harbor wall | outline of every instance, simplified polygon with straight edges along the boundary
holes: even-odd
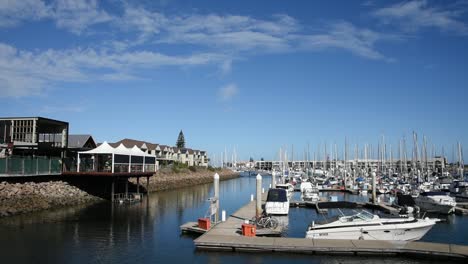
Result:
[[[91,195],[80,189],[63,181],[34,182],[14,183],[4,181],[0,183],[0,217],[8,216],[38,211],[66,206],[96,202],[102,200],[96,196]]]
[[[112,177],[69,177],[59,176],[24,177],[6,178],[1,179],[0,186],[0,217],[4,217],[9,216],[74,205],[92,203],[103,201],[110,200]],[[149,192],[174,189],[184,187],[213,182],[213,177],[216,172],[220,175],[220,180],[225,180],[239,177],[239,174],[228,170],[218,170],[214,171],[203,168],[200,168],[195,171],[184,169],[177,172],[168,169],[159,171],[152,177],[150,177]],[[125,184],[126,178],[121,178],[115,180],[115,193],[123,193],[125,190]],[[136,178],[129,178],[128,192],[136,192]],[[146,193],[146,177],[140,177],[140,192]]]
[[[241,175],[237,172],[234,172],[230,170],[210,170],[201,168],[196,171],[192,171],[188,169],[178,172],[174,172],[169,169],[162,169],[156,173],[156,176],[150,178],[149,188],[149,192],[153,192],[157,191],[168,190],[185,187],[201,184],[212,183],[213,181],[214,174],[217,173],[220,175],[220,180],[227,180],[239,177]],[[139,184],[146,188],[146,179],[142,179]],[[130,179],[130,183],[136,184],[136,179]]]

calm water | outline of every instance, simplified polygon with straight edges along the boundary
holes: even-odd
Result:
[[[302,263],[373,263],[377,261],[391,263],[420,263],[428,261],[396,258],[319,256],[287,254],[204,252],[195,250],[193,243],[194,236],[182,235],[178,227],[187,221],[194,221],[205,214],[208,208],[207,199],[213,195],[212,183],[182,189],[151,194],[148,200],[136,205],[114,205],[103,203],[85,207],[75,207],[9,218],[0,219],[0,255],[1,263],[164,263],[172,262],[183,263],[283,263],[287,262]],[[250,195],[255,189],[255,177],[242,177],[220,183],[220,203],[222,208],[226,210],[228,215],[234,212],[250,200]],[[463,244],[468,244],[468,217],[450,216],[445,222],[437,224],[422,240],[428,241]],[[287,237],[304,237],[307,226],[312,220],[322,219],[313,210],[302,208],[291,208],[289,217],[281,221],[288,224]],[[364,200],[366,197],[334,193],[325,195],[337,195],[339,200]],[[270,185],[271,177],[263,177],[265,190]],[[338,214],[338,210],[333,209],[329,214]]]

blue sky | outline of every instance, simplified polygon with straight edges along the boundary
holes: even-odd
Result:
[[[337,143],[341,149],[346,137],[350,145],[376,144],[382,135],[395,147],[404,135],[411,144],[412,131],[416,131],[421,139],[424,134],[440,154],[443,145],[450,159],[453,145],[460,141],[464,147],[468,144],[467,128],[468,98],[468,1],[257,1],[124,1],[64,0],[52,1],[30,0],[16,1],[0,0],[0,116],[42,116],[69,121],[71,134],[91,134],[100,142],[131,138],[164,144],[175,144],[179,130],[183,129],[189,147],[206,150],[218,156],[226,147],[229,151],[236,147],[239,158],[275,158],[280,147],[291,150],[293,144],[298,156],[309,143],[312,152],[320,145]]]

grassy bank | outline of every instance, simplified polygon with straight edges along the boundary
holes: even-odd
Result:
[[[163,168],[158,171],[155,176],[150,178],[149,192],[153,192],[157,191],[174,189],[184,187],[208,183],[212,183],[213,181],[214,174],[217,173],[220,175],[220,180],[226,180],[235,178],[239,177],[239,173],[232,172],[231,170],[227,170],[198,167],[183,167],[175,166],[173,167],[169,167]],[[139,182],[142,186],[146,187],[146,182],[142,181],[144,182]],[[136,183],[136,179],[130,179],[131,183]]]

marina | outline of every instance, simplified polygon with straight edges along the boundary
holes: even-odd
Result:
[[[300,253],[307,254],[344,254],[358,255],[363,254],[367,255],[372,254],[419,256],[454,259],[464,259],[468,258],[468,246],[436,243],[399,241],[395,242],[389,241],[376,241],[351,240],[341,239],[337,240],[329,239],[307,239],[276,237],[278,238],[270,238],[264,237],[265,233],[257,233],[257,238],[242,235],[241,226],[255,215],[255,201],[252,201],[241,208],[233,214],[224,222],[217,223],[198,238],[193,241],[197,249],[228,251],[255,251],[278,252]],[[187,231],[191,231],[182,226],[180,230]],[[262,201],[265,202],[265,195],[262,195]],[[385,205],[380,207],[385,210]]]
[[[135,263],[268,264],[417,264],[468,263],[468,164],[465,160],[468,143],[468,62],[468,0],[253,1],[83,0],[0,0],[0,96],[2,103],[0,122],[0,259],[2,263],[27,264]]]
[[[125,205],[104,203],[83,207],[73,207],[0,219],[0,230],[3,235],[0,239],[4,261],[15,259],[16,263],[28,263],[34,258],[46,258],[45,246],[34,243],[45,236],[53,238],[52,245],[56,245],[63,256],[79,250],[80,262],[111,261],[115,263],[125,263],[136,258],[144,262],[158,260],[170,261],[175,253],[181,261],[196,262],[219,261],[226,263],[248,262],[252,257],[273,263],[281,263],[292,259],[299,263],[318,263],[336,260],[346,263],[357,261],[370,263],[381,260],[386,254],[373,254],[369,256],[362,252],[349,259],[343,259],[338,253],[332,256],[318,252],[314,255],[287,253],[286,248],[282,252],[256,251],[255,255],[238,251],[193,251],[196,247],[194,241],[199,235],[181,232],[180,227],[189,222],[196,222],[198,218],[204,217],[210,204],[208,199],[214,196],[213,183],[148,194],[140,203]],[[254,215],[254,201],[250,202],[250,196],[255,193],[255,177],[240,177],[235,179],[220,182],[220,208],[226,212],[226,219],[236,222],[230,232],[240,239],[244,239],[240,232],[242,223]],[[444,244],[467,245],[464,234],[468,231],[468,220],[465,216],[448,215],[424,236],[419,242]],[[260,237],[266,241],[277,241],[281,238],[290,241],[300,240],[312,244],[312,241],[305,241],[305,232],[309,223],[324,218],[313,208],[291,207],[287,218],[280,221],[288,226],[282,230],[282,237]],[[336,196],[339,203],[346,201],[365,205],[367,197],[340,192],[332,193],[321,193],[321,198],[325,199],[330,195]],[[393,263],[407,263],[409,257],[415,263],[426,263],[424,259],[414,258],[407,254],[391,253]],[[33,248],[27,256],[13,249],[21,245]],[[271,183],[271,176],[264,176],[262,185],[266,190]],[[329,208],[327,216],[332,217],[340,212],[335,208]],[[131,252],[137,248],[144,249],[146,253],[138,256]],[[248,203],[252,208],[241,214],[236,213]],[[295,191],[293,199],[299,200],[301,194]],[[361,245],[372,244],[368,241],[363,241]],[[67,247],[59,247],[61,243],[66,243]],[[243,219],[230,217],[232,214]],[[58,256],[57,261],[66,259]],[[339,209],[345,212],[352,209]],[[348,251],[347,255],[354,255]]]

